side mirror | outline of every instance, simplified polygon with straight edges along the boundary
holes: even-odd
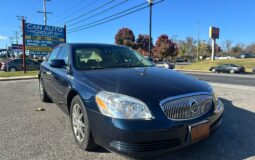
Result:
[[[147,58],[149,61],[154,62],[153,58]]]
[[[50,66],[54,68],[64,68],[66,65],[65,61],[61,59],[52,59],[50,62]]]

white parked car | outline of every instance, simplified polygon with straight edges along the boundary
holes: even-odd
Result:
[[[172,63],[165,61],[158,61],[160,62],[155,62],[155,65],[158,67],[163,67],[169,69],[174,69],[175,68],[175,64],[173,63]]]

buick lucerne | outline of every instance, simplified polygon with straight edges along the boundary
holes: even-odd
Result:
[[[70,43],[57,46],[42,64],[39,73],[39,89],[40,97],[43,102],[52,101],[62,110],[70,116],[71,126],[76,143],[82,150],[90,150],[94,148],[98,145],[110,150],[129,157],[140,158],[150,155],[162,155],[171,151],[179,149],[205,139],[213,133],[221,124],[224,107],[217,95],[207,83],[202,81],[178,72],[164,68],[155,67],[154,64],[135,51],[127,47],[107,44],[68,44]]]

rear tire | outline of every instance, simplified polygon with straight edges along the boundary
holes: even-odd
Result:
[[[18,70],[14,67],[10,67],[9,70],[10,72],[14,72]]]
[[[94,141],[94,140],[90,126],[85,107],[80,97],[78,95],[74,97],[71,103],[70,113],[72,130],[74,135],[76,144],[83,150],[89,151],[90,150],[91,150],[98,146],[97,145]]]
[[[42,102],[51,102],[51,101],[44,89],[43,84],[41,79],[39,79],[39,90],[40,98]]]
[[[212,71],[214,73],[216,73],[216,69],[213,68]]]

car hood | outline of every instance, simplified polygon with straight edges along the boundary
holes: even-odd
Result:
[[[154,102],[159,102],[165,98],[195,92],[211,92],[211,88],[208,84],[197,79],[193,77],[171,70],[163,68],[153,67],[149,67],[147,68],[132,68],[110,69],[99,70],[87,71],[80,71],[77,73],[80,81],[84,83],[88,84],[99,91],[102,90],[128,95],[139,99],[147,103]]]

